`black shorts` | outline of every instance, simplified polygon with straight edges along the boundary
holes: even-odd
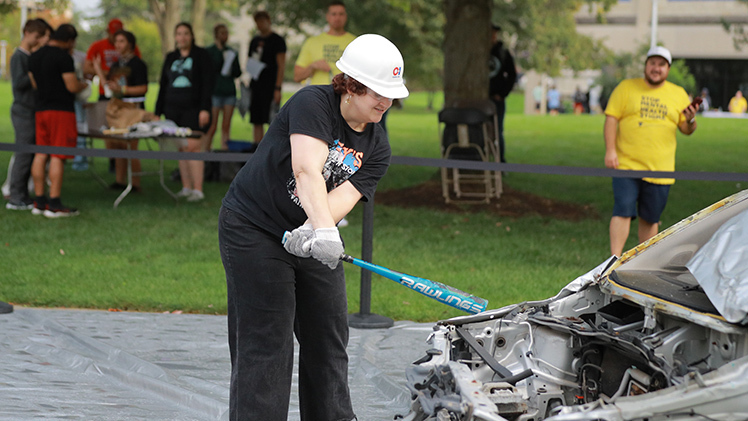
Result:
[[[179,127],[188,127],[194,130],[200,130],[201,128],[199,124],[199,116],[200,110],[196,108],[168,107],[168,105],[164,111],[165,118],[174,121]]]

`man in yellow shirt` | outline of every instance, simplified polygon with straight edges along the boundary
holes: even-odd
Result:
[[[326,18],[329,28],[327,32],[307,39],[302,47],[294,68],[294,80],[299,83],[309,78],[312,85],[319,85],[330,84],[333,76],[340,73],[335,64],[347,46],[356,36],[346,31],[347,13],[344,3],[340,1],[332,1],[327,7]]]
[[[649,50],[645,64],[644,78],[628,79],[621,82],[612,93],[605,111],[604,139],[606,148],[605,167],[626,170],[661,171],[675,171],[676,129],[689,136],[696,130],[695,114],[698,108],[691,104],[686,91],[681,87],[666,81],[672,61],[672,56],[666,48],[657,46]],[[613,255],[620,256],[629,234],[631,220],[639,216],[638,233],[639,242],[643,242],[657,234],[661,214],[665,207],[670,186],[676,180],[659,178],[613,178],[614,207],[610,225],[610,248]]]
[[[738,90],[733,98],[730,100],[728,108],[731,113],[740,114],[745,113],[748,109],[748,103],[740,90]]]
[[[307,39],[301,49],[294,67],[294,81],[300,83],[306,80],[309,85],[323,85],[330,84],[334,76],[342,72],[334,65],[341,57],[343,52],[350,42],[354,40],[356,36],[346,31],[345,26],[347,22],[347,13],[345,5],[342,1],[331,1],[327,6],[326,18],[329,28],[327,32]],[[342,228],[348,225],[347,219],[343,218],[337,225]]]

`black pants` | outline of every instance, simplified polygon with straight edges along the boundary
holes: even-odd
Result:
[[[499,100],[492,99],[495,105],[496,109],[498,124],[499,143],[500,161],[502,163],[506,162],[505,157],[504,125],[504,121],[506,105],[505,103],[506,99],[505,97],[504,100],[499,101]]]
[[[299,390],[301,419],[307,421],[348,421],[354,418],[348,387],[348,359],[346,348],[348,340],[347,307],[344,272],[341,264],[334,270],[311,258],[299,258],[286,252],[278,238],[258,228],[235,212],[222,207],[219,217],[219,239],[221,255],[226,274],[228,299],[228,337],[232,367],[230,394],[230,420],[287,421],[293,365],[294,333],[299,343]]]

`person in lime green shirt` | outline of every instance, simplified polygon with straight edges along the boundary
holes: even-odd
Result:
[[[333,77],[340,72],[334,64],[341,56],[348,44],[355,39],[354,35],[346,31],[347,14],[344,2],[334,1],[328,4],[326,18],[329,28],[327,32],[307,39],[302,47],[294,67],[294,80],[299,83],[308,79],[311,85],[321,85],[330,84]]]
[[[326,15],[326,19],[329,28],[327,32],[307,39],[301,49],[294,67],[294,81],[298,83],[305,82],[312,85],[324,85],[331,84],[333,77],[342,72],[334,65],[341,57],[347,45],[357,37],[346,31],[345,26],[347,22],[347,13],[345,5],[342,1],[333,1],[328,4]],[[344,218],[338,223],[338,227],[344,227],[348,225],[348,220]]]
[[[697,107],[690,104],[689,96],[683,88],[666,81],[672,61],[672,56],[666,48],[657,46],[649,50],[645,64],[644,78],[628,79],[621,82],[612,93],[605,111],[604,137],[606,146],[605,165],[609,168],[625,170],[656,171],[675,171],[676,129],[689,136],[698,128],[695,119]],[[631,220],[639,216],[638,233],[639,242],[644,242],[657,234],[661,214],[665,207],[670,186],[676,180],[669,178],[613,178],[614,207],[609,229],[610,233],[610,248],[613,255],[620,256],[629,234]]]
[[[728,108],[731,113],[740,114],[745,113],[748,109],[748,102],[739,89],[731,100],[730,100]]]

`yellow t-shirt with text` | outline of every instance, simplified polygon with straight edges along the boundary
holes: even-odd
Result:
[[[745,113],[748,108],[748,102],[745,97],[733,97],[730,101],[728,108],[730,112],[736,114]]]
[[[685,118],[682,112],[690,103],[689,97],[683,88],[667,81],[654,89],[642,78],[624,80],[615,88],[606,107],[605,114],[616,118],[619,122],[616,141],[616,150],[619,162],[618,169],[627,170],[662,171],[675,171],[676,133],[679,123]],[[669,178],[643,178],[647,182],[664,185],[673,184],[676,180]]]
[[[331,70],[331,72],[315,71],[310,78],[312,85],[323,85],[330,84],[333,76],[337,75],[340,71],[335,65],[338,59],[342,56],[343,52],[350,42],[357,38],[352,34],[347,32],[343,35],[339,36],[335,36],[325,33],[307,39],[302,46],[296,64],[297,66],[306,67],[318,60],[323,59],[327,62]]]

